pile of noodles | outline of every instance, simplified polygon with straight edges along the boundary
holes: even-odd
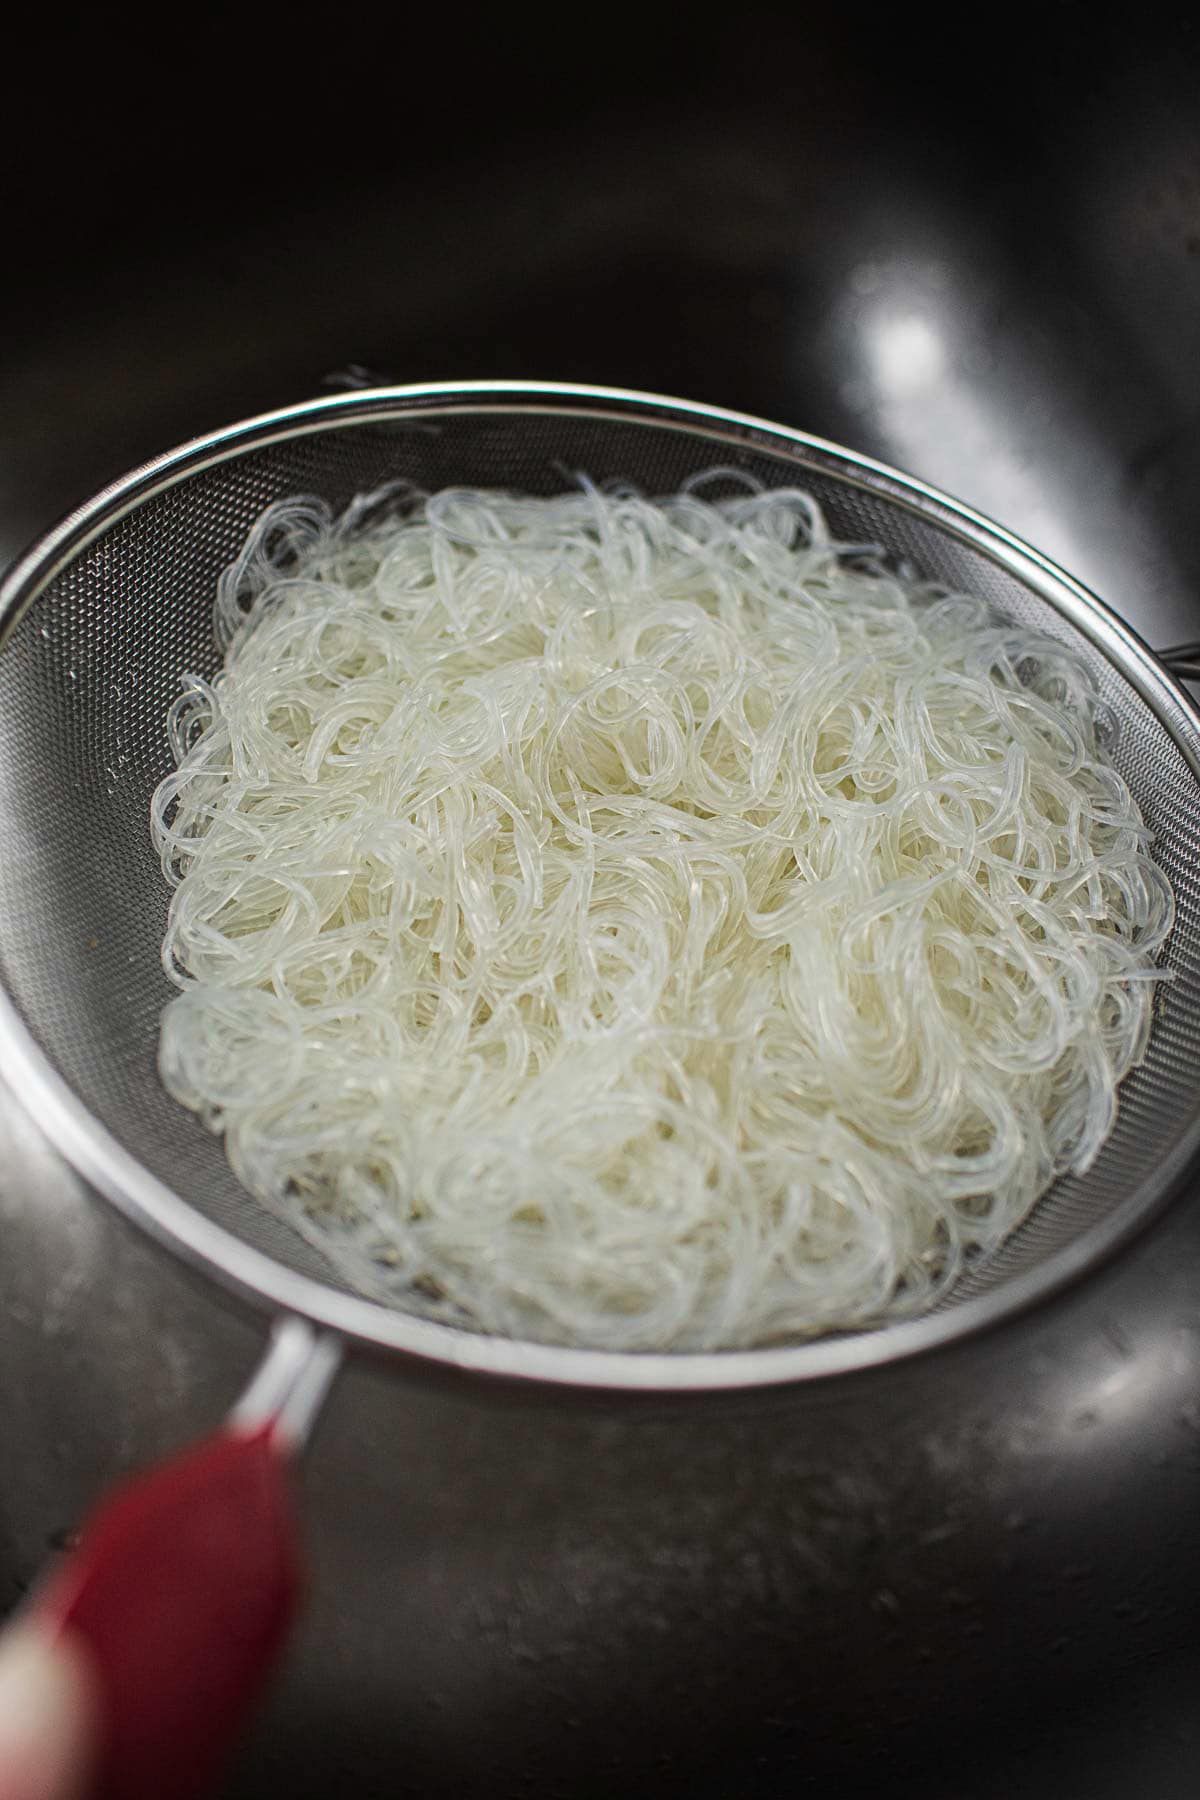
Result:
[[[224,666],[212,682],[188,676],[168,722],[178,767],[157,790],[152,829],[174,892],[163,960],[181,991],[164,1012],[160,1065],[166,1086],[217,1131],[244,1186],[303,1234],[358,1291],[487,1332],[596,1347],[697,1349],[772,1342],[916,1312],[1013,1230],[1059,1171],[1086,1169],[1114,1125],[1117,1083],[1144,1052],[1172,899],[1134,801],[1102,751],[1103,723],[1087,671],[1064,646],[832,540],[815,502],[800,490],[762,492],[726,473],[659,501],[587,483],[553,500],[454,489],[428,497],[394,486],[337,517],[307,498],[272,506],[221,583],[215,613]]]

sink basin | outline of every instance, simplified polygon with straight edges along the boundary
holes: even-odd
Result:
[[[865,47],[847,23],[641,22],[639,35],[551,53],[517,28],[476,45],[466,20],[447,76],[387,95],[335,80],[314,91],[265,45],[255,71],[268,119],[215,134],[207,126],[220,49],[198,44],[192,82],[149,93],[135,132],[93,95],[84,57],[73,80],[83,150],[25,172],[18,197],[29,278],[5,294],[6,394],[0,413],[0,558],[113,475],[186,436],[341,383],[499,375],[607,382],[703,399],[800,426],[907,469],[996,518],[1068,567],[1159,647],[1200,635],[1200,41],[1188,18],[1141,35],[1065,4],[1041,9],[1032,40],[1011,13],[981,62],[964,21],[938,31],[887,26]],[[1200,1197],[1186,1194],[1130,1251],[1050,1306],[946,1357],[794,1394],[672,1406],[513,1393],[383,1364],[350,1367],[315,1438],[302,1485],[314,1570],[309,1616],[271,1705],[230,1776],[230,1800],[276,1791],[571,1800],[617,1793],[755,1800],[821,1788],[958,1800],[1193,1796],[1200,1784]],[[8,1451],[0,1501],[0,1608],[14,1604],[99,1486],[219,1417],[253,1363],[264,1329],[118,1223],[5,1100],[0,1108],[0,1397]]]

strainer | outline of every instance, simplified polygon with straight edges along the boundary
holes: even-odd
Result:
[[[1068,575],[1005,531],[911,478],[813,437],[727,411],[623,390],[495,381],[379,389],[315,400],[210,435],[158,459],[104,491],[37,544],[0,588],[0,1054],[7,1079],[66,1157],[129,1216],[241,1294],[328,1333],[478,1371],[609,1388],[696,1389],[762,1385],[846,1371],[936,1346],[1012,1314],[1090,1268],[1143,1224],[1180,1181],[1200,1146],[1200,717],[1172,676],[1130,629]],[[1173,885],[1178,908],[1149,1053],[1123,1085],[1118,1128],[1087,1175],[1059,1180],[1000,1251],[972,1266],[927,1318],[765,1351],[675,1355],[601,1353],[495,1340],[396,1311],[352,1294],[315,1251],[239,1188],[217,1140],[160,1088],[155,1063],[160,1010],[171,992],[158,962],[169,897],[146,830],[151,791],[171,764],[163,722],[181,672],[215,669],[210,610],[216,580],[265,506],[291,493],[317,493],[339,509],[360,492],[400,476],[428,490],[459,484],[550,494],[570,486],[577,471],[662,494],[715,465],[746,471],[768,486],[800,483],[813,492],[842,540],[878,543],[923,574],[978,594],[1002,613],[1071,644],[1089,665],[1116,725],[1111,754],[1155,834],[1157,859]],[[285,1358],[296,1373],[328,1356],[327,1340],[291,1331]]]
[[[1096,1260],[1147,1217],[1179,1175],[1200,1137],[1200,1086],[1193,1069],[1200,1032],[1200,724],[1184,693],[1131,631],[1062,571],[1000,529],[913,480],[818,439],[714,408],[626,392],[540,384],[474,383],[368,391],[314,401],[221,431],[161,458],[100,494],[32,550],[0,589],[0,1046],[6,1076],[63,1152],[120,1208],[226,1282],[273,1308],[300,1314],[351,1337],[464,1365],[544,1379],[666,1388],[770,1383],[876,1362],[959,1335],[1043,1295]],[[336,507],[392,476],[432,489],[464,483],[548,494],[570,486],[576,470],[664,494],[698,471],[724,463],[771,485],[800,482],[812,490],[843,540],[878,542],[925,574],[977,593],[1003,612],[1070,642],[1089,664],[1119,728],[1111,752],[1156,835],[1156,855],[1175,888],[1179,912],[1148,1058],[1123,1085],[1119,1126],[1090,1172],[1058,1182],[999,1253],[969,1269],[934,1316],[790,1348],[700,1356],[603,1354],[487,1340],[355,1297],[309,1245],[247,1196],[229,1170],[221,1144],[162,1090],[154,1067],[160,1010],[171,993],[158,961],[169,896],[147,835],[149,795],[170,764],[163,720],[181,671],[215,669],[210,609],[216,579],[267,504],[296,492],[320,494]]]

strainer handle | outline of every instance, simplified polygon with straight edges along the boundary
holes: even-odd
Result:
[[[1158,651],[1159,657],[1171,673],[1180,679],[1193,681],[1200,680],[1200,641],[1195,640],[1167,647]]]
[[[80,1546],[57,1570],[36,1609],[40,1621],[86,1662],[98,1704],[95,1765],[87,1792],[97,1800],[190,1800],[211,1782],[262,1691],[296,1616],[301,1588],[301,1560],[287,1466],[323,1397],[338,1361],[338,1345],[294,1320],[278,1327],[266,1359],[224,1428],[203,1443],[125,1485],[100,1506],[83,1530]]]

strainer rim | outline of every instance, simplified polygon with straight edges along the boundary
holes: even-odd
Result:
[[[913,1320],[788,1345],[748,1350],[680,1353],[587,1350],[482,1335],[416,1317],[301,1274],[212,1221],[121,1146],[57,1071],[0,986],[0,1063],[13,1094],[70,1164],[119,1211],[187,1261],[260,1308],[300,1314],[354,1342],[458,1370],[556,1386],[658,1392],[768,1388],[888,1365],[965,1340],[1018,1316],[1097,1269],[1165,1207],[1200,1151],[1200,1112],[1149,1176],[1107,1216],[1039,1263],[993,1290]],[[542,381],[484,380],[396,385],[323,396],[251,417],[187,441],[113,480],[33,543],[0,583],[0,654],[15,624],[72,557],[132,509],[210,466],[282,441],[333,427],[467,411],[564,411],[682,430],[723,431],[741,448],[803,456],[809,469],[878,494],[936,521],[1030,587],[1087,636],[1136,688],[1200,781],[1200,711],[1135,631],[1073,576],[1004,527],[917,478],[814,434],[718,406],[624,388]]]

